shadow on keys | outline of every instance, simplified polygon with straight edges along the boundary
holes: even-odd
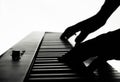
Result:
[[[107,63],[105,62],[112,59],[114,59],[119,60],[120,58],[119,51],[120,43],[119,43],[120,41],[117,36],[120,34],[120,29],[114,31],[112,31],[105,34],[100,35],[97,37],[93,39],[86,41],[82,43],[78,44],[74,47],[67,53],[66,54],[59,58],[58,57],[59,62],[63,62],[65,63],[75,71],[73,72],[76,72],[80,77],[95,78],[99,79],[99,81],[104,80],[104,81],[106,80],[110,82],[110,81],[113,82],[115,81],[113,77],[113,75],[111,71],[110,65]],[[90,58],[92,57],[96,57],[92,61],[87,67],[84,62],[85,61]],[[97,69],[97,73],[96,71]]]

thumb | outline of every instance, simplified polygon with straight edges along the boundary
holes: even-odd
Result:
[[[76,37],[75,41],[76,43],[80,43],[87,37],[89,33],[82,32]]]

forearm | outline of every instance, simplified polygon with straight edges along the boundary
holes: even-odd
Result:
[[[105,2],[101,8],[101,10],[97,13],[97,17],[98,15],[100,17],[106,21],[107,21],[107,20],[112,14],[119,6],[120,4],[120,0],[105,0]]]

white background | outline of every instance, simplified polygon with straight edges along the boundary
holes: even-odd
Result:
[[[63,32],[65,29],[66,28],[75,24],[79,22],[92,16],[97,13],[103,4],[104,2],[104,0],[0,0],[0,54],[2,53],[11,47],[20,40],[33,31],[46,31],[59,32]],[[109,19],[105,26],[104,26],[96,32],[89,35],[86,40],[94,37],[100,34],[117,29],[120,27],[120,8],[118,8]],[[117,35],[116,37],[118,37]]]

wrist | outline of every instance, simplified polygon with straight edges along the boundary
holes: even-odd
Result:
[[[96,14],[99,18],[100,17],[106,21],[107,21],[107,20],[112,14],[119,6],[120,5],[120,1],[112,0],[106,0],[105,2],[98,13]]]

